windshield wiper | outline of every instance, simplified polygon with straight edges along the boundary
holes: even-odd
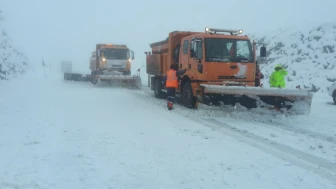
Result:
[[[208,58],[212,61],[217,62],[228,62],[231,61],[227,58]]]

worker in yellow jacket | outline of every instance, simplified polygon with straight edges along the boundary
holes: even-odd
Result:
[[[275,71],[271,74],[270,79],[270,87],[286,88],[284,87],[286,87],[285,78],[285,76],[289,73],[279,64],[278,63],[275,67]]]

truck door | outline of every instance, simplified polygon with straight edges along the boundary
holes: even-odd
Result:
[[[182,42],[182,47],[180,48],[179,59],[179,68],[184,69],[189,69],[189,48],[190,40],[188,39],[184,39]]]
[[[202,38],[193,38],[191,41],[189,53],[189,65],[190,69],[194,71],[194,73],[202,73],[204,72],[203,67],[202,61],[203,57],[203,50],[202,46],[203,42]]]

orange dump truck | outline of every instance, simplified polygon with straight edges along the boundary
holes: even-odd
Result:
[[[256,53],[256,43],[250,41],[249,37],[242,35],[243,30],[233,30],[206,28],[204,32],[176,31],[169,33],[168,39],[150,44],[151,52],[145,52],[146,56],[146,70],[149,77],[149,84],[152,90],[154,90],[155,97],[160,98],[164,97],[165,90],[163,79],[171,64],[178,64],[179,69],[188,69],[179,82],[179,86],[177,92],[184,106],[191,108],[197,108],[199,103],[219,105],[222,103],[232,105],[239,103],[249,109],[258,107],[279,108],[291,109],[296,111],[304,109],[309,111],[312,98],[312,94],[305,90],[269,88],[255,87],[256,63],[257,58]],[[266,47],[263,45],[260,50],[260,57],[266,58]],[[298,107],[292,106],[298,102],[302,104]],[[302,101],[305,106],[303,108]]]

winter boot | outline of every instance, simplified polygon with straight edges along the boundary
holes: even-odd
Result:
[[[171,102],[167,102],[167,104],[168,110],[172,110],[173,108],[173,103]]]

